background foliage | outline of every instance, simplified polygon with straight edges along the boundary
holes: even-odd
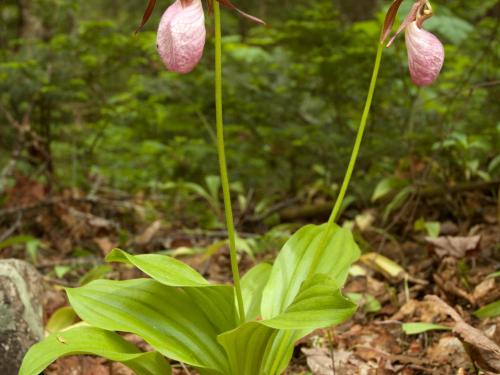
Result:
[[[146,2],[139,0],[76,1],[62,0],[4,0],[0,6],[0,166],[5,166],[15,159],[17,172],[46,183],[51,191],[71,186],[88,192],[96,182],[130,193],[165,193],[169,202],[183,196],[180,182],[193,182],[205,187],[204,177],[218,173],[213,134],[213,32],[209,25],[209,40],[202,63],[191,75],[181,76],[165,71],[155,51],[155,28],[161,12],[157,11],[143,33],[133,36]],[[317,0],[313,2],[266,0],[240,0],[238,6],[268,21],[269,27],[256,26],[228,12],[224,13],[224,47],[225,111],[231,179],[241,184],[234,188],[256,205],[280,198],[334,194],[346,166],[366,91],[384,10],[390,2]],[[436,16],[426,24],[445,44],[447,59],[438,83],[422,90],[410,85],[403,37],[386,51],[367,136],[351,192],[360,204],[369,200],[377,182],[390,175],[424,184],[492,180],[500,176],[499,69],[499,5],[497,1],[434,1]],[[15,174],[0,179],[1,190],[15,185]],[[165,9],[168,1],[158,2]]]

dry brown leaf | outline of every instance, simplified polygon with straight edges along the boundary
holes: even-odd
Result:
[[[139,245],[145,245],[149,243],[155,235],[161,228],[161,220],[156,220],[156,221],[146,228],[146,229],[141,235],[137,236],[135,242]]]
[[[435,238],[429,237],[425,238],[428,243],[434,245],[434,249],[437,255],[441,257],[450,256],[457,258],[462,258],[470,251],[475,250],[478,248],[481,237],[479,234],[475,236],[461,237],[455,237],[447,236]]]
[[[465,349],[473,361],[477,366],[486,371],[500,372],[500,347],[493,341],[489,338],[481,331],[467,324],[459,314],[451,307],[438,297],[433,295],[425,297],[427,298],[425,299],[433,303],[444,313],[450,316],[455,322],[453,332],[456,333],[464,344]]]
[[[353,352],[342,350],[335,350],[334,354],[335,370],[340,374],[369,374],[372,367],[368,364],[358,359]],[[331,356],[329,350],[325,348],[302,348],[302,351],[306,356],[307,363],[309,367],[314,375],[330,375],[333,373]]]
[[[94,238],[94,241],[98,246],[104,255],[106,255],[113,249],[117,246],[117,243],[116,243],[112,241],[107,237],[102,237],[98,238]]]
[[[433,323],[437,323],[443,320],[439,318],[442,316],[441,310],[440,312],[433,303],[426,301],[420,301],[412,299],[402,306],[398,312],[390,318],[390,320],[399,321],[403,321],[408,322],[415,321]]]
[[[487,304],[496,300],[500,298],[500,289],[496,282],[496,278],[487,278],[477,285],[474,290],[473,295],[478,304],[482,305]]]
[[[427,353],[427,357],[430,361],[444,365],[449,364],[456,368],[465,367],[469,367],[470,361],[462,343],[457,337],[451,336],[445,336],[440,338],[438,343],[428,348]]]

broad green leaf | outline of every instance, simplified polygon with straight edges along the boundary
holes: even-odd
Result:
[[[231,370],[230,374],[245,375],[279,375],[285,370],[292,356],[295,342],[306,333],[292,330],[278,330],[263,325],[259,322],[247,322],[233,330],[222,334],[217,338],[226,351],[229,361]]]
[[[43,372],[44,369],[57,359],[65,356],[86,354],[99,356],[114,361],[121,362],[139,375],[153,375],[162,374],[166,375],[171,374],[171,369],[168,363],[159,353],[155,352],[144,353],[115,333],[97,328],[93,327],[77,327],[64,332],[56,333],[49,336],[42,341],[32,346],[25,356],[18,375],[37,375]]]
[[[271,319],[286,311],[298,294],[302,284],[305,280],[316,273],[325,274],[335,281],[339,287],[345,283],[351,264],[359,257],[360,251],[354,240],[350,231],[337,226],[328,236],[324,242],[326,246],[319,248],[326,231],[326,225],[307,225],[296,232],[287,242],[279,254],[273,266],[269,280],[264,288],[261,309],[263,319]]]
[[[221,310],[229,306],[234,310],[232,287],[221,287],[187,288],[169,287],[154,280],[145,279],[122,281],[98,280],[79,288],[67,290],[70,303],[81,318],[92,326],[114,331],[132,332],[140,336],[158,351],[167,357],[198,367],[211,369],[226,374],[228,369],[228,363],[223,349],[215,339],[222,332],[217,326],[230,326],[229,322],[224,324],[220,322],[224,317],[214,315],[214,309]],[[215,307],[206,307],[206,302]],[[225,295],[219,292],[226,291]],[[229,299],[231,304],[224,300]],[[229,314],[234,316],[235,312]]]
[[[189,296],[195,305],[200,307],[206,316],[220,333],[222,332],[234,329],[238,323],[238,316],[235,307],[235,296],[233,287],[228,285],[217,286],[216,284],[210,287],[192,288],[184,288],[184,290]]]
[[[350,317],[355,311],[357,307],[354,303],[342,296],[339,288],[334,280],[327,276],[322,274],[316,274],[311,278],[306,280],[303,284],[298,294],[291,305],[281,314],[269,320],[260,321],[267,326],[278,329],[303,330],[313,330],[328,327],[332,325],[341,323]]]
[[[476,311],[474,313],[475,316],[479,318],[495,317],[500,316],[500,300],[498,300],[494,302],[482,307]]]
[[[53,313],[47,323],[45,328],[47,332],[52,333],[60,331],[70,326],[76,322],[78,318],[73,308],[68,306],[60,308]]]
[[[262,295],[263,289],[269,278],[272,267],[266,263],[261,263],[251,269],[242,277],[241,282],[242,293],[244,302],[245,316],[247,321],[253,320],[261,316],[260,307],[261,307]]]
[[[451,330],[451,327],[446,326],[437,324],[427,323],[421,322],[418,322],[414,323],[406,323],[402,325],[402,328],[404,332],[408,335],[413,335],[435,330]]]
[[[193,269],[181,261],[165,255],[151,254],[133,256],[119,249],[115,249],[105,258],[110,261],[117,261],[127,263],[134,265],[146,274],[162,284],[173,287],[185,287],[185,291],[193,300],[196,305],[203,307],[203,311],[212,321],[212,322],[220,332],[233,329],[237,324],[237,317],[234,305],[234,291],[232,286],[224,285],[212,285]]]
[[[119,249],[114,249],[106,256],[106,261],[113,262],[118,262],[132,264],[151,277],[161,283],[168,286],[187,287],[191,287],[210,286],[209,282],[205,279],[197,272],[186,264],[174,258],[164,255],[155,254],[135,255],[131,255],[124,251]]]
[[[295,342],[315,329],[325,327],[342,322],[350,316],[356,310],[356,305],[342,296],[336,281],[326,275],[316,274],[304,282],[295,298],[285,311],[272,319],[245,323],[232,331],[221,334],[218,339],[225,349],[231,366],[232,374],[255,375],[277,375],[282,373],[286,367],[292,355]],[[245,283],[250,283],[261,273],[269,274],[267,267],[256,267],[249,276],[245,275]]]

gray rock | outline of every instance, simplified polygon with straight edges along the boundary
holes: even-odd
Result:
[[[23,261],[12,259],[7,260],[0,260],[0,375],[17,375],[24,355],[31,345],[42,339],[44,334],[42,314],[42,307],[44,291],[42,278],[35,268]]]

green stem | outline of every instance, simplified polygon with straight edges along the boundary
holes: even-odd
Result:
[[[240,323],[244,322],[245,318],[243,300],[241,289],[236,249],[236,239],[230,194],[224,142],[223,112],[222,103],[222,59],[221,26],[221,20],[220,9],[218,1],[214,1],[213,6],[215,25],[215,89],[216,111],[217,146],[219,161],[221,182],[222,186],[225,212],[226,223],[229,240],[230,257],[231,267],[240,318]]]
[[[327,241],[334,229],[334,225],[342,207],[342,204],[352,176],[359,152],[364,133],[374,94],[377,80],[380,68],[382,54],[384,46],[380,43],[379,43],[368,93],[353,149],[347,170],[337,198],[327,224],[326,230],[320,242],[319,249],[324,249],[327,243]],[[313,262],[310,269],[310,274],[314,273],[319,263],[321,257],[316,257]]]
[[[371,106],[375,90],[377,80],[380,68],[381,60],[383,49],[383,45],[379,43],[369,89],[368,93],[355,142],[349,163],[341,188],[333,209],[328,222],[328,227],[332,227],[340,212],[345,195],[349,185],[359,152]]]

